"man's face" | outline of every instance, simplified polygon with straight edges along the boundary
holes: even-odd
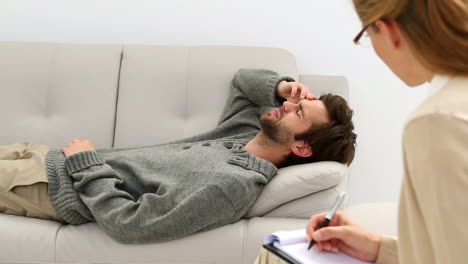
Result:
[[[283,106],[261,116],[260,123],[263,133],[272,140],[278,143],[289,143],[294,141],[294,137],[295,135],[304,133],[312,127],[320,125],[329,122],[326,108],[322,101],[318,100],[305,100],[305,99],[298,102],[297,104],[286,101],[283,104]]]

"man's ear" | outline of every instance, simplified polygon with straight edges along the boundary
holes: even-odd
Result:
[[[313,153],[310,145],[301,140],[302,141],[295,141],[295,142],[291,144],[291,149],[293,153],[297,156],[305,158],[308,157],[312,156]]]
[[[379,28],[380,32],[385,38],[388,43],[394,48],[398,48],[401,46],[403,39],[404,41],[400,27],[398,23],[394,21],[390,21],[378,20],[375,23],[378,28]]]

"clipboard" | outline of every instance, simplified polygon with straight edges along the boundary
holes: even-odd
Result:
[[[308,250],[309,241],[308,243],[305,229],[277,232],[271,234],[266,237],[262,246],[267,250],[284,261],[289,264],[334,264],[370,264],[368,263],[352,257],[342,252],[333,253],[331,252],[318,252],[315,250]]]
[[[275,247],[273,243],[269,244],[264,244],[263,247],[284,261],[289,264],[303,264],[303,263],[298,261],[280,249],[276,247]]]

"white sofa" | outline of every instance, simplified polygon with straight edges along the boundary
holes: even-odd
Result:
[[[126,147],[152,145],[191,136],[214,128],[226,101],[230,81],[237,70],[242,67],[270,69],[309,85],[314,93],[331,92],[348,98],[349,91],[346,78],[298,74],[294,55],[284,49],[255,47],[204,46],[200,47],[121,45],[77,45],[73,44],[0,42],[0,117],[2,121],[0,145],[23,141],[49,145],[53,148],[62,148],[73,138],[90,139],[97,148]],[[138,245],[127,245],[116,242],[109,237],[94,223],[74,226],[43,220],[0,214],[0,263],[234,263],[252,263],[266,234],[278,230],[305,228],[308,216],[327,209],[340,191],[348,189],[348,169],[340,164],[324,163],[285,168],[268,184],[244,219],[234,224],[165,243]],[[395,233],[391,227],[387,233]],[[393,221],[386,226],[395,226]]]

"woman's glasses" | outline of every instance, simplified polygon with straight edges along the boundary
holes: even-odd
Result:
[[[370,47],[371,45],[372,44],[368,34],[366,31],[369,26],[373,24],[374,23],[370,23],[363,27],[362,29],[356,36],[353,40],[353,42],[357,45],[364,47]]]

